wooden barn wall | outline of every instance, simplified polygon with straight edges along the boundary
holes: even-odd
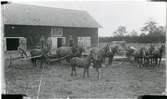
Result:
[[[27,46],[28,50],[30,48],[39,42],[40,36],[43,35],[47,38],[47,37],[51,36],[51,28],[52,28],[54,27],[44,26],[29,26],[23,25],[25,26],[21,25],[5,25],[5,32],[4,36],[7,37],[26,37],[27,39]],[[66,43],[68,46],[68,41],[69,35],[72,35],[74,39],[74,43],[77,44],[78,42],[77,38],[80,37],[85,37],[90,36],[91,38],[91,46],[93,47],[97,47],[98,45],[98,28],[85,28],[69,27],[63,27],[63,36],[66,37]],[[11,27],[15,26],[14,27],[14,28]]]
[[[51,31],[51,27],[47,26],[30,26],[14,25],[5,25],[5,32],[4,36],[7,37],[26,37],[27,39],[27,45],[28,49],[30,48],[39,42],[40,36],[43,35],[47,38],[49,36],[50,36]],[[13,27],[15,28],[12,28]]]
[[[63,28],[63,36],[67,37],[66,38],[66,41],[68,41],[69,35],[72,35],[74,39],[74,43],[77,44],[78,42],[77,41],[77,37],[83,37],[90,36],[91,38],[91,46],[93,47],[97,47],[98,45],[98,28],[78,28],[73,27],[69,28]],[[68,45],[68,42],[67,43]]]

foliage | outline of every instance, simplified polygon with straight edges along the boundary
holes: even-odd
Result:
[[[150,33],[150,34],[154,32],[155,31],[157,27],[157,23],[151,20],[147,21],[149,22],[146,22],[144,27],[142,27],[141,31],[145,33]]]
[[[114,35],[120,37],[121,36],[125,36],[125,33],[127,33],[126,28],[127,27],[121,26],[117,27],[119,28],[114,32]]]
[[[119,41],[123,40],[127,42],[128,43],[158,43],[165,42],[165,36],[160,36],[162,35],[158,36],[132,36],[118,37],[100,37],[99,40],[101,42],[106,42]]]
[[[128,34],[129,35],[125,35],[125,33],[127,33],[126,28],[123,26],[119,26],[117,30],[114,32],[114,36],[112,37],[100,37],[99,41],[102,42],[120,41],[124,40],[125,41],[129,43],[158,43],[165,42],[165,36],[166,32],[165,31],[165,27],[161,26],[158,26],[157,23],[152,20],[148,20],[150,21],[146,22],[144,26],[142,27],[141,32],[142,32],[139,36],[138,33],[134,30],[133,30],[129,33]]]
[[[138,33],[134,30],[132,30],[130,34],[130,36],[138,36]]]

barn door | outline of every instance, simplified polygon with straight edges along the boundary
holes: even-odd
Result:
[[[51,48],[52,49],[54,49],[62,46],[65,45],[65,37],[50,37],[51,41],[51,45],[52,43]]]
[[[86,48],[91,47],[91,38],[89,37],[78,37],[78,45],[83,47]]]
[[[5,51],[12,50],[18,50],[18,46],[19,47],[25,50],[27,49],[27,41],[25,37],[5,37],[4,42],[4,49]]]
[[[27,42],[26,38],[22,37],[21,37],[19,41],[19,45],[22,49],[26,50],[27,48]]]

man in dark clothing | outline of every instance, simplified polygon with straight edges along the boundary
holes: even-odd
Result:
[[[69,46],[72,47],[74,46],[74,41],[72,35],[70,35],[69,40]]]

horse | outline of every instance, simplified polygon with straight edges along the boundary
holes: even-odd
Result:
[[[135,63],[136,61],[139,65],[139,67],[144,65],[146,61],[146,55],[145,51],[146,51],[145,47],[143,47],[139,49],[134,53],[134,57]]]
[[[108,56],[109,60],[109,64],[112,64],[113,57],[114,57],[117,52],[118,54],[118,47],[117,46],[113,47],[109,47],[111,46],[108,44],[106,46],[101,49],[97,50],[99,49],[96,49],[96,53],[99,61],[103,63],[105,62],[105,58],[107,58]]]
[[[149,57],[148,63],[150,64],[154,64],[155,62],[155,60],[154,55],[156,51],[155,46],[151,45],[150,46],[147,50],[147,54],[146,52],[148,59]]]
[[[83,47],[75,45],[76,46],[72,46],[72,49],[73,57],[81,57],[83,52],[86,50],[83,48]]]
[[[161,46],[153,51],[153,57],[155,64],[156,65],[160,65],[162,57],[164,50],[164,45],[161,45]]]
[[[163,54],[165,51],[165,45],[162,44],[160,48],[159,49],[159,54],[158,59],[159,57],[159,63],[158,61],[159,65],[160,65]]]
[[[32,56],[31,60],[33,64],[33,66],[37,66],[37,61],[41,62],[40,63],[40,66],[43,66],[44,62],[46,62],[46,56],[49,51],[48,50],[44,48],[42,49],[35,48],[31,50],[30,49],[31,58]],[[37,56],[39,57],[34,57]]]
[[[107,52],[107,46],[109,45],[106,46],[102,48],[101,49],[97,48],[91,50],[93,53],[97,55],[98,60],[100,60],[100,62],[104,63],[105,61],[106,56]]]
[[[56,58],[60,58],[65,57],[67,58],[65,58],[68,63],[70,63],[70,60],[73,55],[72,48],[67,46],[63,46],[56,49]],[[66,56],[67,56],[68,57],[66,57]]]
[[[100,74],[99,73],[99,68],[101,67],[100,64],[101,63],[97,58],[96,54],[91,50],[91,52],[88,56],[80,58],[78,57],[73,57],[71,60],[71,69],[72,67],[71,74],[72,77],[74,72],[75,74],[73,75],[77,76],[76,70],[76,66],[77,67],[83,68],[84,72],[83,73],[83,79],[85,76],[86,73],[88,78],[89,76],[89,68],[92,62],[94,65],[93,65],[95,69],[96,67],[96,71],[98,72],[98,79]]]
[[[126,57],[130,60],[128,61],[133,61],[134,59],[135,54],[137,50],[135,47],[131,46],[130,46],[126,48]]]

